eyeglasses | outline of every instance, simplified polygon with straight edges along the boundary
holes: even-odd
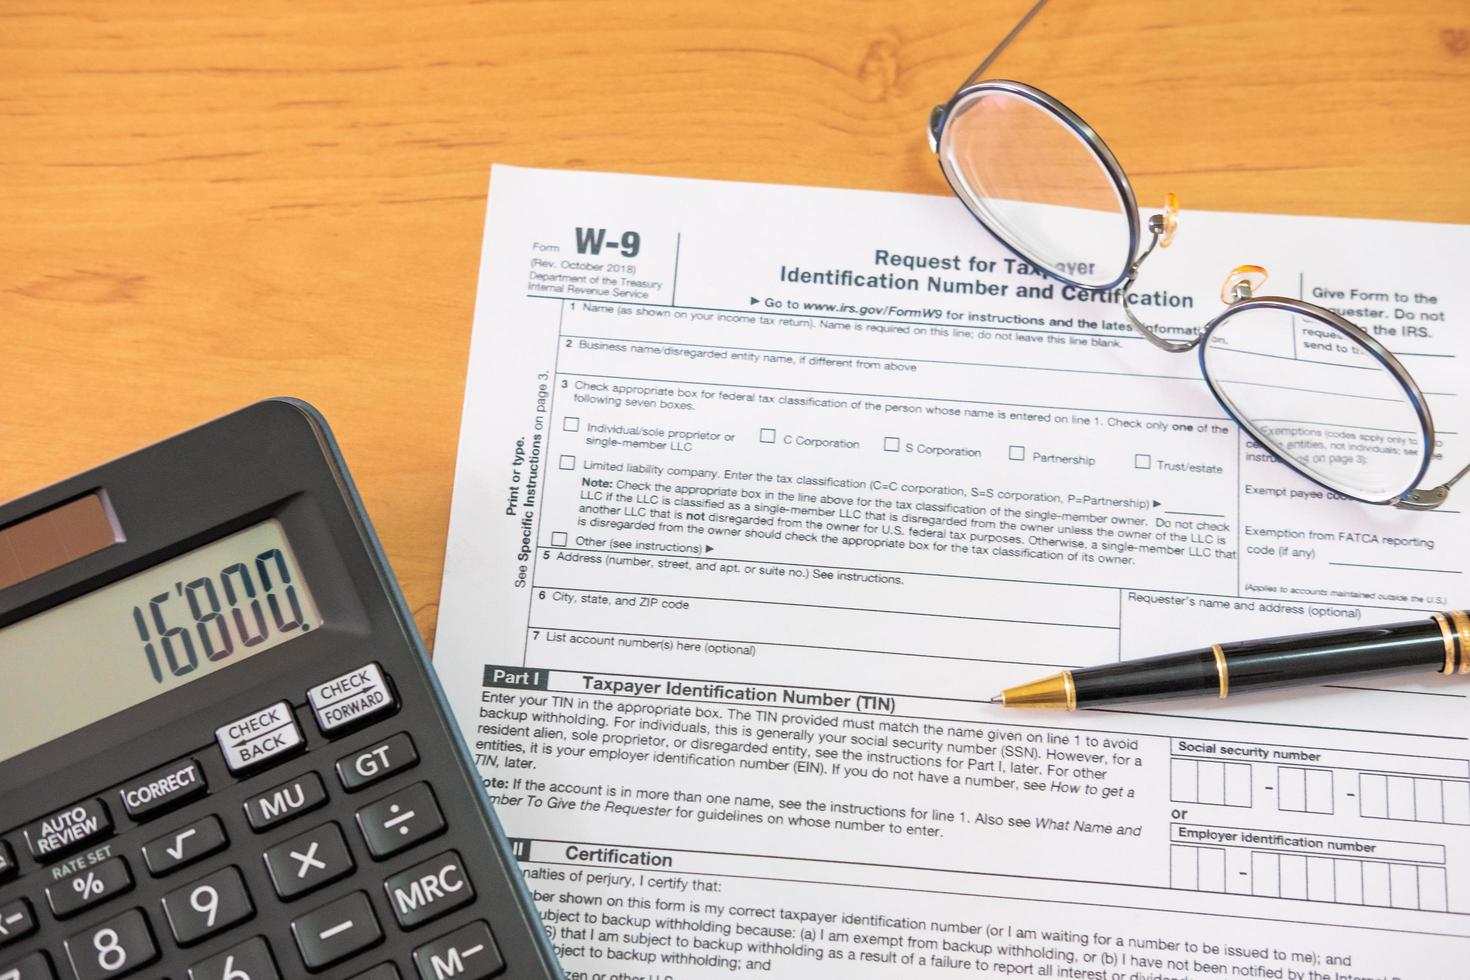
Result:
[[[1119,290],[1126,319],[1153,345],[1172,354],[1197,350],[1203,378],[1225,411],[1261,445],[1298,473],[1333,492],[1364,502],[1424,511],[1439,507],[1470,464],[1438,487],[1420,488],[1435,447],[1434,424],[1424,395],[1401,362],[1366,331],[1328,309],[1293,298],[1257,294],[1267,275],[1259,266],[1237,266],[1221,290],[1225,310],[1187,339],[1170,340],[1134,315],[1131,292],[1143,264],[1156,248],[1169,247],[1178,223],[1177,203],[1170,193],[1162,210],[1148,218],[1146,243],[1140,232],[1139,211],[1130,182],[1109,148],[1091,127],[1064,104],[1037,88],[1015,81],[982,79],[988,67],[1047,2],[1039,0],[944,105],[934,107],[929,124],[930,141],[952,190],[984,228],[1031,267],[1085,290]]]

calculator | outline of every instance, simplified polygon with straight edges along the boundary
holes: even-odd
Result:
[[[507,840],[500,828],[339,451],[322,416],[302,401],[264,401],[0,507],[0,980],[105,980],[131,976],[175,980],[284,980],[301,977],[413,980],[563,977]]]

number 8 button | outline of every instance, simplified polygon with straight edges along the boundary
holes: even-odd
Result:
[[[134,908],[95,927],[73,935],[66,940],[66,951],[78,980],[109,980],[132,972],[154,961],[158,952],[147,923],[140,910]]]

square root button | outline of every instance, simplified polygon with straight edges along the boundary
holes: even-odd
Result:
[[[319,727],[323,733],[333,734],[355,726],[361,721],[392,709],[396,704],[393,694],[377,663],[370,663],[347,673],[315,685],[307,692]]]

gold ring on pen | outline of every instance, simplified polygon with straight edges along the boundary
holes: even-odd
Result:
[[[1229,687],[1228,668],[1224,653],[1219,644],[1213,644],[1212,649],[1214,656],[1219,686],[1219,699],[1227,698]]]
[[[1456,658],[1457,648],[1454,633],[1445,615],[1440,613],[1433,613],[1432,617],[1440,627],[1445,651],[1444,665],[1441,672],[1446,675],[1454,673],[1456,668]]]
[[[1464,610],[1454,610],[1448,613],[1456,628],[1458,643],[1459,662],[1458,673],[1462,675],[1470,673],[1470,617]]]

